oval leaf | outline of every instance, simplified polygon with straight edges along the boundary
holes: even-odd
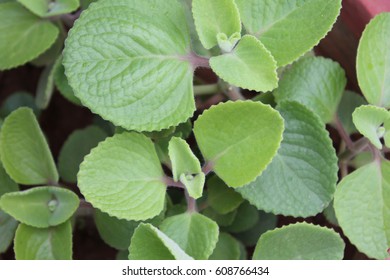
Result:
[[[213,107],[203,113],[196,121],[194,127],[194,133],[200,149],[205,159],[213,165],[213,169],[216,173],[228,186],[235,187],[240,187],[252,181],[262,173],[262,172],[271,161],[280,145],[284,128],[283,120],[278,112],[268,105],[265,105],[259,102],[245,101],[223,103]]]
[[[186,121],[193,114],[195,107],[193,92],[193,68],[187,58],[190,41],[185,15],[181,5],[175,0],[153,0],[143,1],[110,0],[97,2],[83,13],[72,29],[66,42],[64,53],[64,65],[69,82],[75,93],[82,103],[96,113],[117,125],[129,130],[146,131],[160,130]]]
[[[16,92],[9,96],[3,103],[0,109],[0,116],[4,118],[20,107],[27,107],[31,108],[36,116],[39,117],[40,113],[40,111],[37,107],[35,103],[35,100],[32,94],[28,93],[29,92],[19,91],[21,92]]]
[[[73,90],[70,86],[67,78],[65,74],[65,69],[62,63],[62,58],[61,58],[58,66],[55,71],[54,76],[54,81],[57,88],[62,95],[64,97],[69,101],[75,104],[76,105],[81,105],[81,103],[79,99],[75,96]]]
[[[343,257],[345,244],[339,235],[331,229],[310,224],[304,223],[297,223],[280,228],[264,233],[260,238],[254,251],[253,259],[258,260],[341,260]]]
[[[63,188],[53,187],[36,187],[25,191],[9,193],[2,196],[0,200],[0,205],[2,209],[19,221],[30,226],[41,228],[45,228],[58,225],[63,223],[69,219],[77,209],[79,205],[79,200],[76,194]]]
[[[339,184],[335,195],[334,206],[338,222],[344,233],[349,239],[360,251],[373,258],[382,259],[388,258],[387,250],[390,246],[390,162],[383,160],[380,162],[373,162],[358,169],[344,178]]]
[[[237,215],[236,213],[235,218],[231,225],[228,226],[224,229],[226,230],[233,233],[238,233],[247,231],[254,227],[259,220],[259,211],[253,206],[246,201],[240,205],[237,210]]]
[[[346,90],[348,91],[345,91],[339,104],[337,115],[342,125],[346,131],[347,133],[351,134],[357,132],[357,130],[353,122],[352,115],[356,108],[360,107],[362,105],[368,104],[367,103],[364,98],[360,95],[354,92],[350,91]]]
[[[32,12],[37,15],[41,17],[46,17],[58,15],[63,14],[70,13],[76,10],[80,5],[80,0],[56,0],[52,1],[44,0],[33,0],[35,1],[27,0],[16,0]]]
[[[238,190],[244,198],[260,209],[277,214],[298,217],[309,217],[321,212],[331,202],[337,182],[337,158],[329,135],[320,119],[303,106],[295,102],[285,102],[280,105],[279,109],[286,123],[286,129],[284,133],[281,147],[271,163],[263,173],[252,183]]]
[[[97,208],[111,215],[121,219],[132,220],[143,220],[151,218],[157,215],[163,210],[165,198],[166,186],[164,183],[164,174],[152,142],[150,139],[143,135],[134,133],[127,133],[117,134],[103,141],[95,148],[91,152],[84,160],[80,167],[78,178],[78,185],[85,198]]]
[[[13,241],[16,229],[17,229],[18,223],[15,219],[1,210],[0,211],[0,254],[1,254],[7,251],[12,242]]]
[[[14,181],[20,184],[29,185],[49,184],[58,181],[58,173],[48,145],[32,110],[28,108],[23,107],[14,111],[5,119],[0,136],[0,149],[1,159],[7,172]]]
[[[389,108],[390,106],[390,24],[390,13],[382,13],[374,18],[367,26],[361,38],[359,45],[357,59],[357,72],[359,85],[368,102],[374,105]]]
[[[212,254],[209,258],[211,260],[239,260],[240,258],[241,253],[240,248],[240,243],[233,237],[229,234],[222,232],[219,235],[218,241],[214,250]]]

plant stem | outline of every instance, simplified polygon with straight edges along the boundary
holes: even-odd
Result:
[[[210,161],[208,162],[206,162],[204,166],[202,168],[202,172],[206,175],[208,175],[212,170],[213,172],[214,163]]]
[[[241,93],[240,89],[238,87],[231,85],[230,85],[225,92],[226,96],[228,96],[229,99],[233,101],[242,100],[246,100],[244,96]]]
[[[340,136],[346,144],[346,145],[349,150],[353,150],[353,146],[354,144],[349,135],[346,131],[341,122],[337,114],[336,115],[334,119],[334,123],[335,127],[337,130]]]
[[[192,52],[190,54],[182,58],[185,59],[183,60],[189,61],[192,65],[194,69],[201,67],[206,68],[210,68],[209,59],[209,58],[199,56],[196,54]]]
[[[88,217],[93,216],[94,211],[92,205],[84,200],[85,199],[80,199],[80,202],[79,207],[76,212],[76,216],[79,217]]]
[[[216,83],[217,84],[203,85],[198,85],[194,86],[194,95],[197,96],[208,95],[218,93],[220,90],[220,88],[218,84]]]
[[[198,212],[196,201],[195,199],[190,196],[186,190],[185,191],[185,195],[187,203],[187,211],[191,213]]]
[[[173,180],[173,178],[166,176],[164,178],[164,182],[167,186],[181,188],[181,189],[185,189],[185,187],[181,182],[177,182]]]
[[[358,142],[353,143],[352,148],[340,154],[339,157],[340,161],[344,161],[348,162],[350,160],[365,149],[369,146],[369,140],[365,138],[362,138],[357,141]]]

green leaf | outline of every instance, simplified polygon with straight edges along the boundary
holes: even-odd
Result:
[[[357,59],[357,74],[360,88],[370,104],[388,108],[390,107],[390,63],[390,13],[382,13],[374,18],[366,27],[359,44]]]
[[[140,222],[130,221],[119,219],[112,217],[105,213],[100,211],[101,210],[96,210],[94,218],[95,218],[95,223],[101,237],[107,244],[116,249],[121,250],[127,250],[129,247],[131,239],[136,228],[139,226]],[[144,222],[157,226],[162,222],[164,212],[150,220]]]
[[[154,0],[144,1],[109,0],[98,2],[90,7],[76,22],[69,35],[64,52],[64,60],[65,72],[76,95],[83,104],[99,115],[117,125],[129,130],[148,131],[160,130],[184,122],[191,117],[195,109],[193,93],[193,67],[189,61],[190,38],[185,15],[181,5],[175,0]]]
[[[68,182],[77,183],[77,174],[79,170],[79,167],[83,160],[86,155],[90,153],[91,149],[97,146],[99,142],[103,141],[107,137],[106,133],[96,126],[90,126],[84,129],[74,131],[68,138],[62,148],[59,155],[58,162],[58,166],[60,175],[62,179]]]
[[[45,228],[61,224],[68,220],[74,213],[77,209],[79,205],[79,200],[76,194],[63,188],[53,187],[35,187],[25,191],[8,193],[2,196],[0,200],[0,205],[3,210],[12,216],[17,220],[27,225],[39,228]]]
[[[40,115],[40,111],[36,106],[34,97],[29,93],[21,91],[20,92],[16,92],[9,96],[3,103],[0,109],[0,116],[4,118],[20,107],[29,107],[33,110],[34,114],[38,117]]]
[[[120,219],[133,220],[143,220],[151,218],[157,215],[163,210],[165,198],[166,188],[164,181],[164,174],[152,142],[149,138],[141,134],[125,132],[106,139],[93,149],[89,155],[85,157],[84,161],[81,165],[78,175],[78,185],[81,191],[87,200],[92,203],[94,207]]]
[[[0,136],[0,149],[1,159],[7,172],[14,181],[20,184],[29,185],[50,184],[58,181],[58,173],[48,145],[32,110],[26,107],[22,107],[14,111],[5,119]]]
[[[235,219],[232,224],[227,227],[225,227],[225,231],[226,230],[233,233],[238,233],[246,231],[250,229],[254,226],[255,226],[259,219],[259,214],[256,208],[248,203],[246,200],[245,202],[240,205],[237,210],[237,213]]]
[[[318,115],[319,115],[323,122],[328,123],[334,119],[338,106],[343,94],[346,84],[346,78],[345,73],[338,63],[326,58],[318,57],[307,57],[299,60],[287,71],[283,75],[283,77],[275,94],[278,103],[285,100],[292,101],[296,101],[304,105]]]
[[[66,40],[67,33],[61,21],[54,21],[54,24],[59,28],[60,32],[59,36],[57,36],[57,38],[50,48],[46,50],[46,51],[30,62],[33,65],[39,67],[46,66],[55,63],[58,58],[60,57],[63,50],[64,44],[65,38]]]
[[[373,162],[358,169],[344,178],[339,184],[335,195],[334,206],[337,219],[344,233],[348,238],[360,251],[373,258],[384,259],[388,257],[387,250],[390,246],[390,162],[385,160],[378,162]]]
[[[345,244],[339,235],[331,229],[310,224],[304,223],[297,223],[273,230],[263,234],[258,241],[253,257],[254,260],[341,260],[343,257]]]
[[[242,21],[247,31],[257,37],[273,55],[278,63],[278,66],[283,66],[292,62],[314,47],[330,31],[338,16],[341,8],[341,0],[265,0],[261,1],[257,0],[235,0],[240,11]]]
[[[231,188],[230,188],[220,179],[216,176],[211,177],[207,182],[208,197],[207,197],[209,205],[220,214],[226,214],[238,208],[243,201],[244,201],[240,194],[236,192]]]
[[[42,229],[31,227],[24,224],[20,224],[16,232],[14,249],[15,251],[15,256],[17,260],[72,260],[72,229],[70,221],[65,223],[58,226]]]
[[[221,33],[230,38],[234,33],[241,33],[241,24],[239,12],[234,0],[215,0],[211,1],[207,0],[192,0],[192,10],[196,28],[200,41],[206,49],[210,49],[218,44],[217,37]]]
[[[81,103],[79,99],[75,96],[73,90],[70,86],[67,78],[65,74],[65,69],[63,65],[62,64],[62,58],[60,58],[60,61],[58,66],[55,71],[54,75],[54,79],[55,85],[59,91],[62,95],[64,97],[69,101],[77,105],[81,105]]]
[[[272,90],[278,86],[278,79],[276,71],[277,68],[276,63],[269,51],[264,46],[261,42],[254,37],[246,34],[239,42],[232,52],[226,53],[222,55],[210,58],[210,66],[217,75],[224,80],[229,83],[246,89],[266,92]]]
[[[41,74],[40,78],[39,79],[36,94],[36,104],[38,108],[42,110],[47,108],[48,107],[52,97],[54,90],[54,74],[59,64],[59,63],[58,59],[56,62],[45,67]]]
[[[43,0],[33,0],[35,1],[27,0],[16,0],[24,6],[29,10],[38,16],[43,17],[48,17],[63,14],[70,13],[78,9],[80,5],[80,0],[57,0],[53,1]]]
[[[333,204],[333,200],[328,207],[323,211],[323,214],[328,222],[336,226],[339,226],[335,212]]]
[[[353,122],[352,115],[356,108],[360,107],[362,105],[368,104],[367,103],[364,98],[356,93],[346,90],[348,91],[345,91],[339,104],[338,110],[337,113],[338,117],[347,133],[350,134],[357,132],[357,130]]]
[[[213,165],[213,169],[218,176],[229,186],[234,187],[239,187],[252,181],[262,173],[262,172],[271,161],[280,145],[281,140],[284,127],[283,120],[278,112],[268,105],[265,105],[259,102],[247,101],[232,102],[222,103],[207,110],[196,121],[194,127],[194,133],[199,147],[206,161]]]
[[[241,251],[240,250],[240,243],[233,237],[229,234],[222,231],[219,235],[218,241],[214,250],[212,254],[209,258],[211,260],[239,260],[240,258]]]
[[[370,141],[377,149],[382,149],[382,144],[379,140],[385,135],[385,129],[383,126],[384,122],[390,119],[390,112],[383,108],[370,105],[363,105],[356,109],[353,114],[353,121],[356,127],[360,133],[370,140]]]
[[[384,122],[385,133],[384,138],[385,145],[388,147],[390,147],[390,119],[389,119]]]
[[[234,210],[226,214],[221,214],[214,210],[213,208],[209,207],[205,209],[202,212],[203,215],[211,219],[216,222],[219,226],[224,227],[230,226],[235,220],[238,211]]]
[[[5,194],[10,192],[14,192],[19,190],[19,186],[12,180],[6,172],[1,162],[0,163],[0,197]]]
[[[132,260],[192,260],[192,258],[185,253],[175,242],[162,232],[156,228],[149,224],[141,223],[134,232],[129,249],[129,259]]]
[[[12,2],[0,4],[0,16],[1,20],[0,27],[0,70],[10,69],[24,64],[29,61],[37,57],[50,47],[57,38],[59,31],[55,25],[48,21],[42,20],[31,13],[19,4]]]
[[[219,229],[216,223],[203,215],[196,213],[190,213],[186,212],[186,213],[170,217],[164,220],[160,226],[161,231],[165,233],[170,238],[176,242],[187,254],[198,260],[206,260],[212,253],[218,240]]]
[[[317,116],[302,105],[295,102],[284,102],[278,107],[285,121],[286,126],[281,147],[271,163],[263,173],[253,182],[244,187],[237,190],[246,199],[259,209],[276,214],[298,217],[309,217],[321,212],[332,200],[337,180],[337,158],[328,133],[324,125]]]
[[[0,209],[0,254],[6,252],[7,250],[11,244],[14,238],[15,232],[18,225],[18,222],[9,215],[4,212]]]

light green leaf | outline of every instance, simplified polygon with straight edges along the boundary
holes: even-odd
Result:
[[[283,66],[292,62],[314,47],[330,31],[338,16],[341,8],[341,0],[235,0],[238,5],[243,23],[247,31],[257,37],[273,55],[278,63],[278,66]]]
[[[78,9],[80,5],[80,0],[57,0],[53,1],[43,0],[16,0],[20,3],[33,13],[41,17],[48,17],[63,14],[70,13]]]
[[[272,90],[278,86],[278,79],[276,71],[277,68],[276,63],[269,51],[265,48],[261,42],[254,37],[249,35],[245,35],[232,52],[210,58],[210,65],[214,72],[221,78],[227,82],[236,86],[251,90],[262,91],[264,92]]]
[[[98,2],[90,7],[76,22],[69,35],[64,52],[64,60],[65,72],[76,95],[83,104],[99,115],[117,125],[129,130],[148,131],[160,130],[184,122],[191,117],[195,109],[193,93],[193,67],[189,61],[190,38],[185,16],[182,6],[175,0],[154,0],[144,1],[109,0]]]
[[[335,195],[334,206],[337,219],[344,233],[348,238],[360,251],[373,258],[383,259],[388,257],[387,250],[390,246],[390,162],[383,160],[380,162],[374,162],[358,169],[344,178],[339,184]]]
[[[20,224],[16,232],[14,249],[15,251],[15,256],[17,260],[72,260],[72,229],[70,221],[65,223],[58,226],[42,229],[31,227],[24,224]]]
[[[228,187],[223,181],[216,176],[214,176],[208,180],[207,183],[208,196],[207,197],[209,205],[220,214],[226,214],[238,208],[243,201],[244,201],[241,195],[233,190],[233,189]]]
[[[0,209],[0,254],[6,252],[7,250],[11,244],[14,238],[15,232],[18,225],[18,222],[9,215],[4,212]]]
[[[4,118],[10,114],[15,110],[20,107],[29,107],[33,110],[34,114],[38,117],[40,115],[40,111],[36,106],[34,97],[29,93],[21,91],[20,92],[16,92],[9,96],[3,103],[0,109],[0,116]]]
[[[61,57],[60,62],[60,63],[56,69],[54,75],[54,79],[55,85],[61,94],[69,101],[77,105],[81,105],[81,103],[79,99],[75,96],[73,90],[70,86],[68,82],[68,80],[65,74],[65,69],[63,65],[62,64],[62,59]]]
[[[161,231],[173,240],[189,255],[199,260],[206,260],[212,253],[218,240],[219,229],[216,223],[208,218],[198,213],[192,213],[186,212],[186,213],[170,217],[164,220],[160,226]]]
[[[389,119],[384,122],[385,133],[384,138],[385,145],[388,147],[390,147],[390,119]]]
[[[133,236],[131,242],[129,249],[129,259],[132,260],[192,260],[192,258],[185,253],[175,242],[162,232],[153,226],[149,224],[141,223],[135,231]]]
[[[382,13],[374,18],[366,27],[359,44],[357,59],[357,74],[360,88],[370,104],[388,108],[390,107],[390,13]]]
[[[346,85],[346,78],[345,73],[338,63],[326,58],[318,57],[307,57],[299,60],[287,71],[283,75],[283,77],[275,94],[277,103],[285,100],[296,101],[304,105],[318,115],[326,124],[333,120]]]
[[[353,122],[352,115],[356,108],[360,107],[362,105],[368,104],[367,103],[364,98],[356,93],[346,90],[348,91],[345,91],[339,104],[338,110],[337,113],[338,117],[347,133],[351,134],[357,132],[357,130]]]
[[[80,165],[87,154],[102,141],[107,137],[106,133],[96,126],[90,126],[84,129],[74,131],[68,138],[62,148],[59,155],[58,162],[58,166],[60,175],[62,179],[68,182],[77,183],[77,174],[79,170]]]
[[[383,126],[384,122],[390,119],[390,112],[383,108],[370,105],[363,105],[356,109],[353,114],[353,121],[356,127],[360,133],[370,140],[370,141],[377,149],[382,149],[382,144],[379,140],[385,135],[385,129]]]
[[[41,74],[40,78],[39,79],[36,94],[36,99],[35,99],[37,107],[42,110],[47,108],[51,100],[54,90],[54,74],[60,62],[58,59],[56,62],[45,67]]]
[[[234,0],[215,0],[211,1],[207,0],[192,0],[192,10],[196,28],[200,41],[206,49],[210,49],[218,44],[217,35],[221,33],[230,38],[234,33],[241,33],[241,24],[239,12]]]
[[[331,229],[310,224],[304,223],[296,223],[264,233],[260,238],[255,249],[253,257],[254,260],[341,260],[343,257],[345,244],[339,235]]]
[[[29,185],[50,184],[58,181],[58,173],[48,145],[32,110],[26,107],[22,107],[14,111],[5,119],[0,136],[0,149],[1,159],[7,172],[14,181],[20,184]]]
[[[247,101],[232,102],[222,103],[207,110],[196,121],[194,127],[194,133],[199,147],[206,161],[213,165],[213,169],[218,176],[229,186],[234,187],[239,187],[252,181],[263,172],[266,167],[271,161],[280,145],[284,128],[283,120],[278,112],[268,105],[265,105],[259,102]]]
[[[84,161],[81,165],[78,175],[78,185],[86,200],[93,204],[93,206],[111,215],[121,219],[132,220],[143,220],[151,218],[157,215],[163,210],[165,198],[166,188],[164,181],[164,174],[152,142],[149,138],[141,134],[125,132],[106,139],[93,149],[89,155],[85,157]]]
[[[263,173],[253,182],[244,187],[237,190],[246,199],[260,209],[277,214],[298,217],[309,217],[321,212],[332,200],[337,180],[337,158],[328,133],[324,125],[317,116],[302,105],[295,102],[285,102],[280,105],[279,110],[285,121],[286,126],[281,147],[271,163]]]
[[[76,194],[64,188],[52,187],[35,187],[25,191],[8,193],[2,196],[0,200],[0,207],[6,212],[12,216],[17,220],[27,225],[39,228],[45,228],[61,224],[68,220],[74,213],[77,209],[79,205],[79,200]]]
[[[37,57],[50,47],[54,42],[58,35],[59,31],[57,27],[48,21],[39,18],[32,14],[18,3],[10,2],[6,3],[0,4],[0,16],[1,20],[0,25],[0,70],[10,69],[24,64],[29,61]]]
[[[0,197],[5,194],[10,192],[14,192],[19,190],[19,186],[12,180],[6,172],[1,162],[0,163]]]
[[[57,36],[57,38],[50,48],[46,50],[46,51],[30,62],[33,65],[39,67],[46,66],[52,64],[60,57],[63,50],[64,44],[65,38],[66,40],[67,33],[61,21],[54,21],[54,24],[59,28],[60,32],[59,36]]]
[[[251,205],[246,201],[240,205],[237,210],[237,215],[236,213],[235,219],[232,224],[227,227],[224,228],[225,230],[233,233],[237,233],[244,232],[251,229],[251,228],[255,226],[259,219],[259,213],[255,207]]]
[[[222,231],[219,235],[218,241],[214,250],[212,254],[209,258],[211,260],[239,260],[240,258],[241,251],[240,250],[240,243],[233,237],[229,234]]]
[[[333,204],[333,200],[325,210],[324,208],[323,214],[328,222],[336,226],[339,226],[335,212]]]

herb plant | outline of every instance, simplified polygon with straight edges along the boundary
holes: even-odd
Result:
[[[110,0],[88,1],[66,0],[46,1],[2,0],[0,4],[0,70],[7,70],[28,62],[45,67],[37,84],[35,100],[28,93],[18,92],[7,99],[0,110],[3,119],[0,136],[0,252],[5,252],[13,240],[16,259],[72,259],[72,232],[86,209],[93,210],[96,227],[102,239],[119,252],[118,258],[143,259],[343,259],[345,240],[332,228],[339,228],[355,247],[370,258],[385,259],[390,243],[390,164],[386,157],[390,141],[390,13],[380,14],[369,23],[360,41],[357,60],[358,81],[364,97],[346,90],[347,80],[344,71],[336,61],[313,55],[312,49],[330,31],[340,12],[342,0],[143,0]],[[56,163],[37,120],[41,111],[49,106],[55,87],[72,103],[86,107],[102,118],[90,126],[72,133],[63,146]],[[310,218],[322,212],[335,227],[315,226],[307,220],[276,228],[277,215],[298,218]],[[211,69],[218,77],[217,84],[204,84],[197,74],[200,69]],[[326,126],[337,129],[342,139],[337,154]],[[220,103],[206,96],[223,92],[232,100]],[[211,100],[211,107],[202,112],[194,97],[198,100]],[[355,141],[349,136],[358,132],[362,135]],[[247,254],[250,247],[255,247],[252,255]],[[79,189],[68,188],[75,183]]]

